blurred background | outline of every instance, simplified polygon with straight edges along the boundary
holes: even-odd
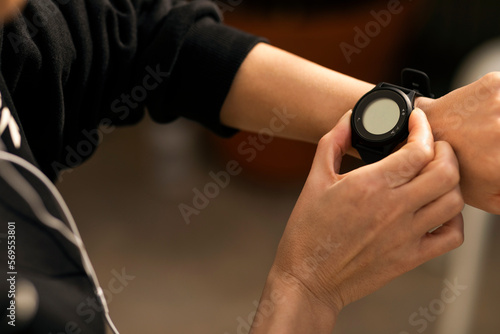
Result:
[[[243,132],[229,140],[217,138],[196,124],[183,120],[164,126],[146,119],[137,126],[119,129],[106,137],[95,156],[76,170],[64,173],[58,186],[73,212],[103,287],[107,291],[115,270],[135,277],[119,292],[108,294],[112,316],[122,333],[246,333],[285,225],[307,175],[315,149],[313,145],[275,139],[249,164],[235,149],[251,135]],[[228,24],[268,38],[272,44],[333,69],[373,83],[384,81],[398,83],[400,69],[411,66],[429,73],[436,96],[474,80],[486,72],[500,69],[500,43],[496,39],[500,34],[500,1],[406,0],[375,0],[353,1],[315,0],[217,0]],[[500,219],[466,207],[467,236],[464,246],[453,253],[432,261],[397,279],[381,290],[347,307],[341,314],[334,333],[435,334],[496,333],[500,332],[500,290],[497,285],[500,279]],[[192,207],[196,189],[202,191],[212,180],[210,172],[219,173],[232,160],[239,161],[243,170],[201,210],[185,219],[178,207],[184,204]],[[363,32],[369,23],[378,22],[374,14],[393,5],[403,8],[361,48],[347,57],[341,48],[342,42],[354,46],[358,27]],[[357,167],[362,163],[347,156],[343,165],[344,172]],[[454,298],[443,298],[443,291],[453,291]]]

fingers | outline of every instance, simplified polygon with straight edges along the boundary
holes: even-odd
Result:
[[[351,111],[348,111],[339,121],[335,127],[321,139],[318,145],[316,153],[311,170],[311,175],[317,174],[320,177],[324,177],[325,173],[334,177],[339,172],[342,159],[343,156],[351,146],[351,128],[350,123]]]
[[[464,201],[458,184],[454,189],[417,211],[415,215],[415,226],[418,226],[417,231],[418,233],[423,234],[430,230],[435,228],[445,222],[450,220],[462,211],[464,207]]]
[[[411,198],[411,201],[408,202],[411,211],[416,211],[425,206],[429,203],[443,196],[457,187],[459,183],[460,178],[458,162],[453,150],[449,144],[445,142],[439,141],[434,144],[435,157],[421,172],[416,178],[398,189],[402,197]]]
[[[428,233],[421,239],[420,252],[424,262],[441,255],[461,246],[464,240],[464,223],[462,214],[458,214],[438,229],[432,233]]]
[[[416,209],[415,217],[416,225],[422,234],[451,219],[463,210],[464,205],[464,201],[459,184],[460,179],[458,167],[458,162],[450,145],[445,142],[435,142],[436,159],[426,166],[420,175],[411,183],[404,186],[404,190],[409,194],[414,194],[412,196],[414,208],[410,209]],[[431,198],[437,198],[436,200],[429,202]]]
[[[426,116],[424,112],[420,109],[416,108],[412,113],[410,117],[408,127],[409,129],[408,144],[416,143],[425,147],[432,148],[434,141],[431,128]]]
[[[407,183],[417,176],[420,172],[434,157],[434,141],[431,129],[425,114],[419,109],[415,109],[412,113],[409,120],[409,135],[407,144],[398,151],[377,163],[372,165],[378,174],[382,175],[390,188],[396,188]]]

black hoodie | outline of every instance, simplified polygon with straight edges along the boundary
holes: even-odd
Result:
[[[100,141],[101,135],[115,125],[132,124],[140,120],[146,106],[154,121],[169,122],[180,116],[196,120],[221,135],[230,135],[236,131],[220,124],[219,112],[237,71],[248,53],[261,39],[223,25],[217,7],[210,1],[130,0],[29,0],[21,16],[3,27],[0,33],[0,91],[2,98],[0,117],[4,114],[4,127],[0,121],[0,134],[7,151],[28,161],[41,169],[53,181],[63,169],[78,165],[90,156]],[[78,250],[57,232],[41,224],[22,197],[0,176],[0,333],[104,333],[102,312],[92,302],[95,298],[92,287],[83,270]],[[33,283],[39,297],[39,305],[33,319],[23,327],[19,320],[16,327],[8,325],[10,310],[8,263],[9,222],[16,222],[15,280]],[[27,171],[16,168],[37,192],[52,215],[67,223],[56,201],[41,182]],[[21,136],[20,147],[16,141],[16,134]]]

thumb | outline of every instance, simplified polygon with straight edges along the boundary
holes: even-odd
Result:
[[[334,177],[339,172],[343,156],[351,146],[351,127],[350,122],[352,110],[349,110],[338,122],[337,124],[330,132],[323,136],[318,145],[316,153],[311,171],[315,171],[321,175],[328,174]]]
[[[391,180],[390,187],[395,188],[400,186],[412,180],[434,157],[434,141],[431,129],[425,114],[422,110],[416,108],[411,114],[408,125],[409,131],[408,141],[401,149],[375,164],[372,165],[386,176],[386,180]]]

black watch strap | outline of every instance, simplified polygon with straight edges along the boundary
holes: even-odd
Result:
[[[423,96],[431,98],[434,98],[434,94],[432,94],[430,84],[430,80],[426,73],[414,69],[408,68],[404,68],[401,73],[401,78],[402,86],[395,85],[386,83],[381,83],[378,87],[393,87],[399,89],[408,95],[414,91],[416,96]]]
[[[430,80],[426,73],[414,69],[406,68],[401,71],[401,82],[403,87],[407,90],[415,91],[418,95],[427,97],[434,98],[434,93],[433,95],[431,91]]]
[[[382,151],[376,150],[372,148],[367,147],[361,144],[357,144],[357,150],[359,153],[361,158],[365,163],[369,164],[374,163],[379,161],[385,156],[390,153],[390,151],[395,148],[389,148],[386,150]]]
[[[396,88],[400,90],[409,96],[424,96],[417,91],[400,86],[388,83],[383,82],[378,85],[377,86],[377,87],[384,88],[386,87],[391,88]]]

